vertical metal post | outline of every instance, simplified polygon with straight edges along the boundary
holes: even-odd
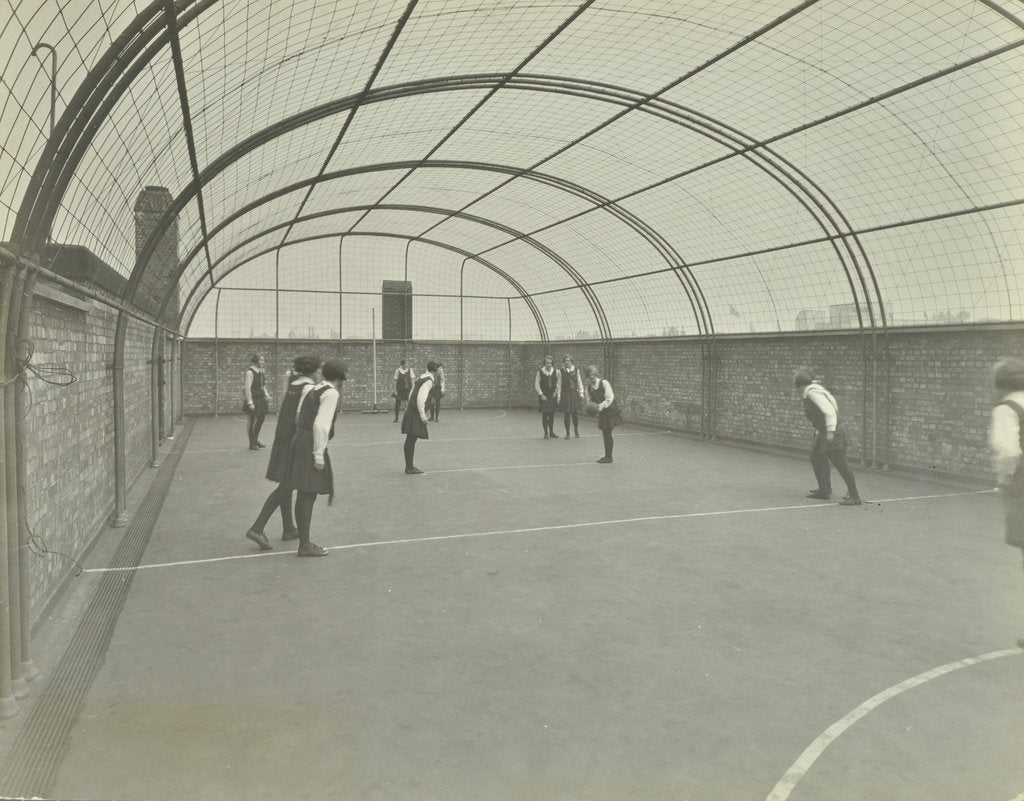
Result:
[[[0,592],[0,719],[12,717],[18,713],[18,704],[13,692],[11,665],[11,610],[7,592]],[[6,580],[10,573],[8,561],[9,547],[7,520],[7,511],[8,501],[5,482],[0,482],[0,575]],[[16,269],[12,267],[5,267],[0,275],[0,308],[6,308],[10,301]],[[0,326],[0,354],[6,353],[8,333],[6,326]],[[0,420],[5,419],[6,405],[6,392],[0,392]],[[5,429],[0,435],[0,443],[14,433]],[[0,447],[0,458],[5,458],[5,451]]]
[[[170,342],[170,358],[169,365],[170,403],[169,426],[167,434],[167,439],[173,439],[175,426],[177,419],[176,414],[178,410],[178,405],[176,401],[176,396],[177,384],[175,376],[177,351],[177,337],[171,335]]]
[[[880,466],[878,458],[878,394],[879,390],[878,375],[878,367],[877,330],[873,328],[871,334],[872,390],[872,446],[871,465],[876,468]]]
[[[513,367],[512,344],[512,326],[511,303],[511,298],[506,298],[507,302],[508,316],[508,349],[507,394],[507,406],[510,411],[512,407],[512,373]]]
[[[372,346],[372,409],[375,413],[378,409],[377,382],[377,344],[375,314],[375,308],[371,308]]]
[[[128,523],[126,495],[126,433],[124,376],[125,354],[125,340],[127,329],[128,317],[123,311],[119,311],[115,331],[113,373],[113,409],[115,506],[112,527],[124,527]]]
[[[345,237],[338,237],[338,356],[344,356],[344,346],[342,343],[341,325],[342,319],[342,307],[344,303],[344,296],[341,291],[341,273],[342,269],[341,248],[345,241]]]
[[[459,406],[460,410],[464,409],[466,377],[465,372],[464,347],[464,270],[468,259],[464,259],[461,266],[460,271],[459,311],[460,321],[459,371]]]
[[[214,337],[214,417],[219,416],[219,304],[222,290],[218,289],[215,304]]]
[[[158,328],[154,327],[151,349],[150,369],[151,409],[151,457],[150,466],[155,468],[160,466],[159,453],[159,441],[158,422],[160,413],[159,382],[158,374],[160,353],[160,342],[163,332]]]
[[[18,557],[20,578],[21,656],[22,675],[29,683],[40,675],[31,657],[31,615],[29,553],[29,535],[26,494],[27,480],[26,447],[21,435],[27,414],[27,386],[23,371],[16,385],[15,406],[17,422],[14,431],[16,439],[16,449],[17,498],[19,523],[18,532]],[[35,269],[29,268],[22,292],[22,306],[18,324],[18,341],[15,347],[19,349],[28,338],[34,295]]]
[[[6,576],[10,634],[9,657],[12,688],[15,698],[22,698],[28,695],[28,689],[22,674],[21,645],[21,615],[20,564],[18,557],[18,536],[19,526],[17,496],[17,444],[16,435],[18,424],[15,411],[15,378],[18,374],[16,349],[26,272],[25,268],[18,267],[14,273],[10,297],[7,306],[7,337],[3,354],[5,382],[2,390],[4,397],[4,413],[2,419],[5,430],[3,441],[3,478],[6,498],[7,564]]]
[[[867,439],[868,415],[869,369],[868,339],[866,330],[862,326],[861,331],[862,355],[862,432],[861,436],[862,448],[861,464],[868,467],[872,465],[869,450],[869,445]]]

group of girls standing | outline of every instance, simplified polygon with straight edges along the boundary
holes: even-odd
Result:
[[[570,355],[565,355],[562,368],[555,368],[553,356],[545,356],[543,365],[536,374],[535,386],[545,439],[558,439],[553,427],[556,410],[562,412],[566,439],[570,438],[571,421],[575,438],[579,438],[579,413],[582,407],[591,415],[596,415],[604,439],[605,455],[598,462],[604,464],[612,463],[613,441],[612,430],[623,421],[610,382],[601,378],[595,365],[589,365],[583,378]]]
[[[280,409],[266,477],[277,485],[267,498],[258,516],[245,535],[263,550],[272,550],[263,528],[276,510],[280,510],[283,526],[282,541],[299,540],[297,555],[302,556],[324,556],[328,551],[309,540],[313,508],[319,495],[327,495],[333,500],[334,480],[327,444],[334,434],[334,425],[338,410],[341,383],[346,380],[346,365],[334,358],[323,362],[316,356],[299,356],[294,361]],[[292,513],[292,492],[296,493],[293,520]]]

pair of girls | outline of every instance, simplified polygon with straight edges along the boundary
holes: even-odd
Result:
[[[535,382],[545,439],[558,439],[553,429],[555,410],[560,409],[564,415],[565,438],[569,440],[569,425],[572,420],[575,437],[579,438],[578,424],[580,407],[585,404],[588,413],[598,416],[598,427],[602,432],[605,448],[605,456],[597,461],[603,464],[612,463],[613,439],[612,432],[615,426],[621,423],[621,414],[610,384],[607,380],[600,378],[596,365],[590,365],[586,371],[586,379],[581,379],[580,372],[573,364],[570,356],[565,355],[561,370],[554,369],[552,356],[546,356],[543,365],[537,373]]]
[[[282,401],[266,476],[278,485],[267,498],[257,518],[245,535],[263,550],[272,550],[263,529],[276,509],[280,510],[283,526],[282,541],[299,539],[297,554],[301,556],[324,556],[328,551],[309,540],[313,508],[318,495],[327,495],[333,500],[334,488],[333,473],[326,443],[333,437],[341,383],[346,380],[346,366],[341,360],[332,359],[322,363],[316,356],[300,356],[294,360],[292,371],[293,377]],[[291,495],[294,490],[296,494],[294,522],[291,510]],[[323,380],[316,381],[318,369]]]

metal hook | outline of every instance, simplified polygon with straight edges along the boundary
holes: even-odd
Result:
[[[55,48],[51,45],[40,42],[32,49],[32,54],[35,56],[40,49],[48,49],[50,52],[51,65],[50,84],[50,135],[52,136],[55,126],[55,118],[57,94],[57,57]]]

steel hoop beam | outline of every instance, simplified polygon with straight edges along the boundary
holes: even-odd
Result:
[[[440,214],[452,214],[453,210],[434,207],[400,204],[370,205],[363,204],[337,208],[325,213],[317,213],[309,215],[309,219],[351,211],[362,211],[375,209]],[[529,237],[524,237],[523,241],[555,263],[576,282],[576,288],[583,290],[589,287],[574,267],[563,257],[547,246]],[[493,220],[462,212],[455,212],[453,216],[514,236],[519,236],[520,232]],[[597,308],[589,301],[592,296],[585,293],[603,338],[611,339],[603,309],[594,295]],[[177,281],[169,282],[160,306],[161,315],[176,290]],[[247,240],[254,241],[267,233],[288,226],[279,224],[266,229]],[[302,188],[316,178],[311,178],[287,189],[288,193]],[[475,257],[477,255],[461,249],[455,249],[463,255]],[[229,251],[216,260],[218,264],[230,255]],[[184,262],[179,271],[179,279],[183,273],[184,265],[188,262]],[[198,281],[188,293],[190,298]],[[236,250],[249,242],[234,246]],[[435,240],[419,240],[426,241],[436,244]],[[524,297],[530,294],[523,291]],[[268,196],[265,200],[273,199]]]
[[[710,314],[699,287],[695,287],[695,278],[691,283],[687,265],[665,238],[635,215],[593,191],[565,179],[541,173],[529,173],[521,177],[560,189],[601,207],[621,220],[651,245],[670,267],[682,286],[692,309],[699,333],[713,331]],[[491,163],[447,160],[426,163],[427,169],[466,169],[511,174],[520,172],[519,168]],[[361,166],[331,173],[330,179],[336,179],[381,171],[406,169],[414,162],[404,161]],[[229,225],[261,205],[263,198],[248,204],[222,220],[209,234],[211,239]],[[191,250],[181,262],[181,274],[205,245],[205,238]],[[276,230],[281,226],[274,226],[244,240],[243,245],[272,230]],[[317,215],[307,215],[303,219],[315,219]]]
[[[283,245],[279,244],[252,255],[233,267],[217,280],[221,280],[258,257],[298,244],[325,239],[343,239],[349,237],[372,237],[398,239],[430,245],[458,254],[468,260],[474,261],[499,275],[513,287],[530,309],[538,328],[538,332],[542,342],[549,342],[549,336],[543,318],[532,297],[514,278],[489,261],[461,248],[440,241],[386,232],[340,232],[306,237],[290,241]],[[179,314],[179,326],[185,321],[185,312],[195,293],[203,284],[199,282],[194,285]],[[196,302],[195,309],[187,320],[189,327],[203,300],[215,288],[211,287],[205,290]]]

